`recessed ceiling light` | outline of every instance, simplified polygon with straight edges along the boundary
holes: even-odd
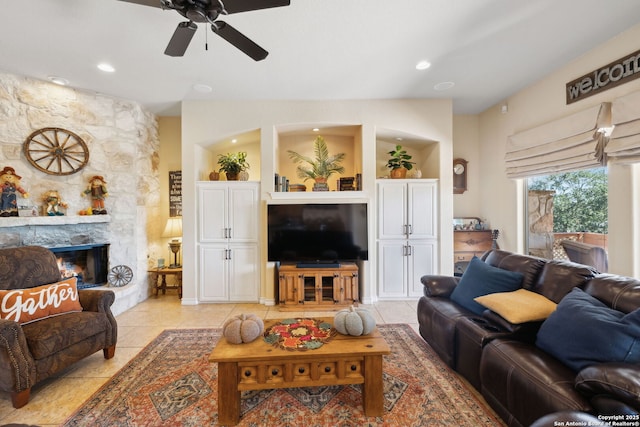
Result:
[[[424,70],[428,69],[431,65],[431,63],[425,60],[421,60],[423,61],[419,61],[416,65],[416,69],[419,70]]]
[[[212,92],[212,87],[208,85],[200,83],[193,85],[193,89],[198,92],[203,93],[208,93]]]
[[[317,132],[321,129],[317,128],[313,128],[312,130],[313,132]]]
[[[230,141],[234,144],[237,143],[237,139],[233,138],[235,139],[233,139]]]
[[[447,82],[441,82],[434,85],[434,90],[438,91],[442,91],[447,90],[455,86],[455,83],[450,81],[445,81]]]
[[[61,77],[53,76],[49,76],[48,79],[53,83],[58,84],[56,85],[66,86],[69,82],[68,80]]]
[[[401,137],[396,137],[397,142],[398,141],[402,141],[404,139]]]
[[[111,65],[107,63],[101,63],[97,65],[98,69],[99,69],[102,71],[112,73],[110,72],[115,72],[115,68]]]

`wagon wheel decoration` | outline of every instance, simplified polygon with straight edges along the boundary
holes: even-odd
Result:
[[[116,287],[121,287],[126,285],[130,283],[133,277],[133,273],[131,269],[127,266],[123,265],[119,265],[112,268],[108,274],[108,281],[111,286]]]
[[[85,142],[76,134],[70,131],[59,128],[47,127],[34,132],[28,136],[24,143],[24,152],[27,159],[35,168],[45,173],[52,175],[69,175],[78,172],[87,165],[89,158],[89,151]]]

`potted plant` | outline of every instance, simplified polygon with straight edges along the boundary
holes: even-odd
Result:
[[[247,152],[239,152],[235,153],[220,154],[217,162],[220,166],[220,171],[225,172],[227,180],[238,180],[238,174],[246,170],[250,167],[246,160]]]
[[[391,157],[386,164],[387,168],[391,169],[390,174],[390,178],[405,178],[407,171],[412,169],[415,162],[411,162],[412,156],[407,153],[402,147],[401,145],[396,145],[395,149],[388,152]]]
[[[340,164],[344,159],[346,153],[339,153],[330,157],[326,143],[323,137],[317,136],[314,142],[314,150],[315,158],[310,158],[288,149],[289,158],[296,163],[304,163],[297,166],[297,171],[298,177],[307,180],[312,179],[318,183],[325,183],[330,176],[335,173],[344,173],[344,167]]]

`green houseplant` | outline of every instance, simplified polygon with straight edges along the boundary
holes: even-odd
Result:
[[[396,145],[395,149],[388,152],[389,155],[391,156],[387,163],[387,168],[391,169],[390,174],[390,178],[405,178],[407,171],[412,169],[415,162],[410,161],[412,158],[401,145]]]
[[[246,160],[247,154],[246,152],[240,152],[234,153],[220,154],[217,162],[220,166],[220,171],[225,172],[227,180],[238,180],[238,174],[246,170],[250,167]]]
[[[315,158],[308,157],[291,150],[287,151],[291,160],[297,163],[302,163],[297,166],[297,171],[298,177],[307,180],[312,179],[318,182],[325,182],[333,173],[344,173],[344,168],[341,164],[345,157],[345,153],[341,153],[331,156],[329,154],[326,142],[322,136],[317,136],[314,142],[314,150]]]

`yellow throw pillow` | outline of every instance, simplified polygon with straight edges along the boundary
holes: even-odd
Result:
[[[29,323],[49,317],[70,312],[77,312],[82,311],[82,307],[79,302],[77,287],[77,279],[74,277],[57,283],[31,288],[7,290],[0,291],[0,318],[14,321],[23,324]]]
[[[528,322],[545,320],[556,308],[557,304],[540,294],[524,289],[519,289],[515,291],[489,294],[475,298],[475,301],[498,314],[511,323],[518,324]]]

